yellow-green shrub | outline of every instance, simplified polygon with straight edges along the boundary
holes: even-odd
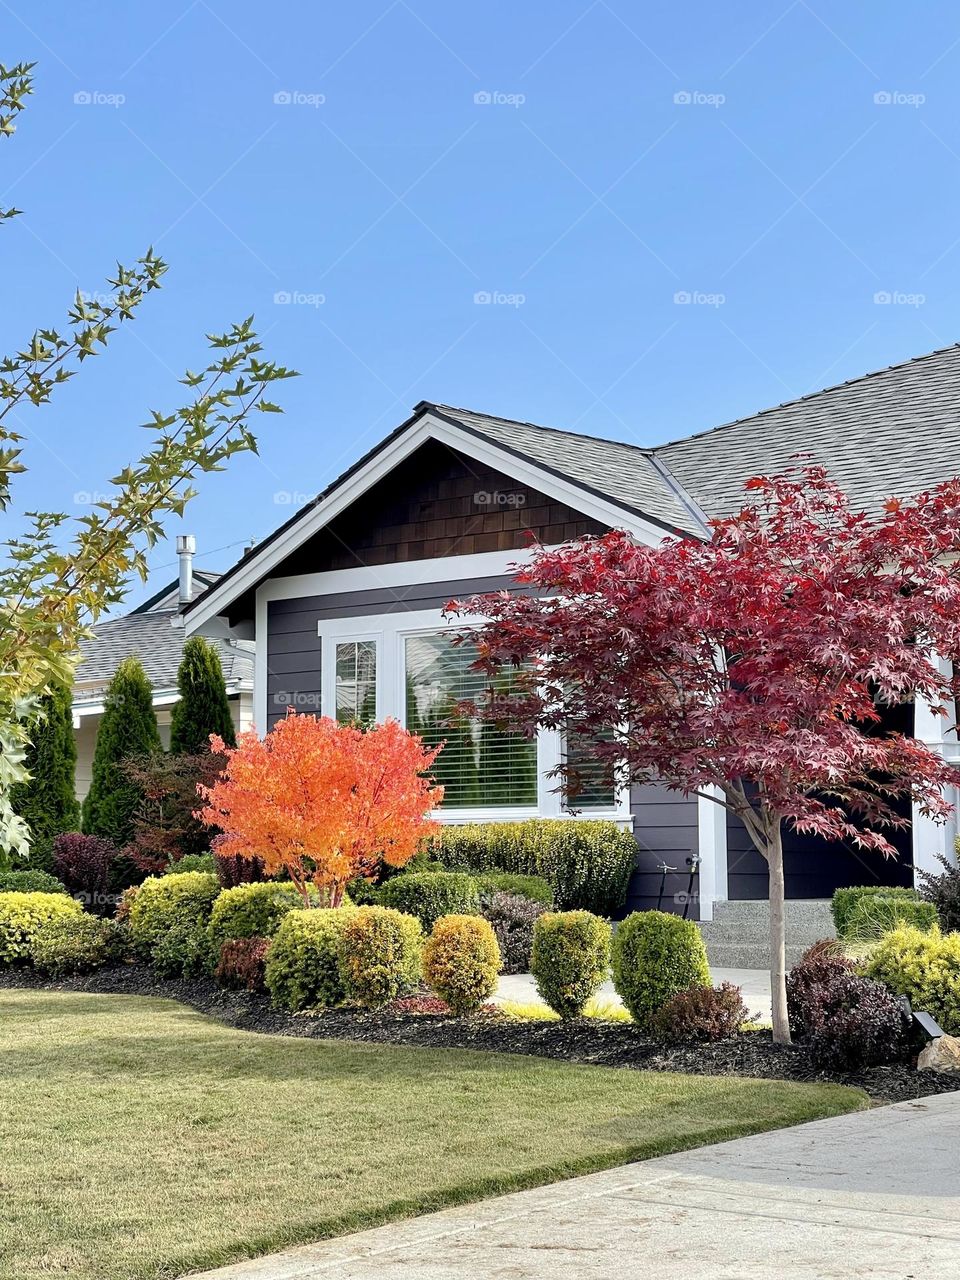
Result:
[[[30,949],[30,958],[37,970],[55,977],[93,970],[122,960],[124,949],[124,930],[113,921],[83,913],[79,915],[54,916],[43,923],[34,934]]]
[[[886,934],[874,948],[864,968],[868,976],[882,983],[895,993],[907,997],[913,1009],[928,1011],[946,1032],[952,1035],[960,1035],[960,933],[953,932],[942,934],[937,926],[928,932],[911,926],[902,926]]]
[[[421,980],[424,939],[421,924],[414,916],[385,907],[367,906],[354,912],[341,931],[339,956],[340,976],[347,996],[370,1008],[380,1007],[405,994]]]
[[[62,893],[28,892],[7,892],[0,895],[0,965],[8,965],[29,960],[31,947],[35,936],[43,925],[54,918],[77,917],[83,914],[83,905]]]
[[[702,936],[694,922],[660,911],[634,912],[620,924],[613,938],[612,966],[615,988],[638,1025],[647,1030],[655,1013],[675,994],[693,986],[710,986],[711,978]]]
[[[266,962],[265,981],[275,1006],[294,1012],[309,1008],[326,1007],[342,1003],[345,993],[339,967],[340,936],[346,924],[356,910],[352,905],[335,908],[294,909],[285,915],[273,940]]]
[[[165,972],[175,973],[180,953],[187,968],[195,968],[200,934],[207,929],[214,902],[222,890],[216,875],[200,872],[187,872],[147,878],[130,902],[128,919],[133,947],[141,956],[153,960],[158,950],[162,955],[162,966]]]
[[[303,897],[291,883],[269,881],[242,884],[222,891],[214,902],[210,920],[210,937],[214,952],[218,954],[223,941],[257,936],[270,938],[275,934],[283,918],[289,911],[304,907]]]
[[[495,991],[501,962],[499,947],[491,925],[481,917],[465,915],[447,915],[437,921],[425,946],[423,959],[424,977],[429,986],[458,1014],[467,1013],[479,1007]]]
[[[531,968],[540,995],[549,1006],[563,1018],[579,1016],[606,978],[610,959],[611,929],[607,922],[586,911],[542,914],[534,923]]]

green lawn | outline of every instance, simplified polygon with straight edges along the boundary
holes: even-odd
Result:
[[[838,1087],[644,1073],[473,1052],[409,1049],[270,1037],[232,1030],[167,1000],[21,991],[0,991],[0,1276],[28,1280],[68,1274],[74,1280],[170,1277],[377,1222],[640,1158],[859,1108],[864,1095]]]

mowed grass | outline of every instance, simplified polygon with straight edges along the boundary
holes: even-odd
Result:
[[[839,1087],[648,1073],[564,1064],[527,1057],[272,1037],[232,1030],[168,1000],[80,994],[0,991],[0,1277],[21,1280],[126,1280],[171,1277],[395,1218],[675,1150],[856,1109],[866,1103],[863,1094]]]

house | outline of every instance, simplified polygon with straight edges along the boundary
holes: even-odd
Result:
[[[476,686],[468,653],[446,644],[451,625],[440,613],[449,598],[508,586],[508,567],[528,556],[528,531],[548,545],[619,526],[650,545],[671,534],[704,535],[708,519],[737,511],[748,476],[784,468],[800,450],[823,462],[859,504],[871,507],[890,494],[908,494],[960,473],[960,346],[954,346],[660,447],[644,448],[422,401],[396,430],[184,609],[185,630],[256,643],[254,722],[266,730],[290,708],[346,716],[394,716],[419,729]],[[595,788],[577,802],[585,816],[607,817],[632,829],[640,847],[630,907],[656,906],[665,883],[664,905],[682,900],[694,871],[700,919],[710,921],[716,904],[766,898],[766,868],[737,821],[707,799],[688,798],[656,785],[616,794]],[[444,779],[448,798],[440,815],[446,822],[568,815],[546,776],[565,748],[556,732],[544,732],[530,747],[478,730],[448,744]],[[786,848],[787,898],[824,900],[839,883],[906,883],[952,845],[954,833],[918,818],[899,838],[899,858],[893,861],[790,834]],[[952,757],[960,755],[957,741],[923,705],[899,710],[898,724]]]
[[[193,568],[194,538],[178,537],[179,576],[127,615],[101,622],[94,627],[92,636],[80,644],[81,655],[75,676],[72,711],[77,750],[76,791],[81,801],[89,789],[98,728],[103,714],[106,689],[122,659],[133,654],[140,659],[153,686],[153,704],[164,749],[169,745],[171,710],[178,700],[177,675],[186,634],[182,627],[172,625],[188,602],[198,599],[219,580],[221,575]],[[212,641],[219,654],[234,722],[239,730],[249,727],[253,719],[253,644],[224,637]]]

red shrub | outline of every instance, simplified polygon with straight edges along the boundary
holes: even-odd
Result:
[[[725,981],[717,987],[693,986],[674,994],[652,1017],[651,1028],[655,1035],[674,1041],[714,1041],[734,1037],[749,1014],[742,998],[741,988]]]
[[[111,867],[119,852],[115,844],[104,838],[73,832],[59,835],[53,843],[53,865],[55,873],[71,894],[91,910],[104,914],[111,903],[109,880]]]
[[[851,975],[854,971],[854,963],[845,956],[838,942],[833,939],[824,939],[812,945],[791,970],[786,981],[789,1024],[794,1035],[802,1036],[811,1030],[819,1020],[818,1007],[822,999],[821,991],[839,978]]]
[[[244,989],[250,991],[265,991],[264,971],[266,959],[270,944],[270,939],[255,936],[245,938],[227,940],[221,945],[220,958],[215,973],[215,978],[219,985],[233,989]]]

